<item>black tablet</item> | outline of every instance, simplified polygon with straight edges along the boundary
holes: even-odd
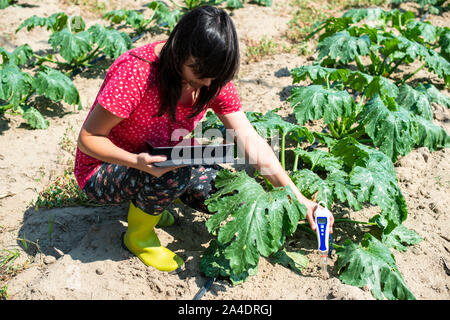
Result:
[[[167,157],[166,161],[153,163],[153,165],[160,167],[183,165],[207,165],[225,163],[234,163],[234,143],[214,144],[186,145],[179,145],[171,147],[153,147],[147,141],[147,145],[150,155],[163,155]]]

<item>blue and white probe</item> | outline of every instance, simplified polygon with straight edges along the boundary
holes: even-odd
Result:
[[[318,243],[318,249],[321,253],[321,257],[325,257],[328,255],[330,247],[329,246],[330,235],[329,233],[330,227],[330,222],[331,212],[327,209],[326,205],[322,200],[318,203],[324,207],[318,206],[314,212],[314,216],[316,227],[316,232]]]

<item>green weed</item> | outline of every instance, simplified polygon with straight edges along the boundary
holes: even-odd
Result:
[[[262,41],[247,40],[248,45],[246,49],[246,55],[248,62],[256,62],[261,61],[264,57],[271,56],[278,53],[280,50],[280,46],[271,39],[270,39],[265,36],[260,40]]]
[[[9,286],[5,285],[1,287],[0,288],[0,300],[6,300],[10,297],[9,296],[7,291],[8,287]]]
[[[296,10],[294,14],[292,19],[288,23],[288,29],[285,34],[288,39],[292,42],[297,43],[303,41],[307,35],[311,33],[315,24],[325,19],[329,16],[324,12],[325,7],[318,2],[311,1],[307,0],[295,0],[291,2],[291,6]]]
[[[72,170],[65,170],[63,175],[59,176],[55,181],[48,186],[41,192],[39,194],[34,204],[34,208],[53,208],[57,207],[80,206],[92,206],[99,205],[87,197],[87,196],[79,187]]]
[[[443,182],[443,177],[441,176],[437,176],[433,178],[435,179],[437,185],[439,185],[441,187],[449,188],[450,186],[450,180],[444,181]]]
[[[334,7],[339,7],[343,9],[356,8],[361,7],[382,6],[383,6],[388,4],[392,2],[389,0],[330,0],[330,5]]]
[[[1,253],[0,254],[0,270],[2,274],[5,273],[9,273],[15,269],[14,262],[20,255],[20,252],[16,249],[11,250],[3,249]]]

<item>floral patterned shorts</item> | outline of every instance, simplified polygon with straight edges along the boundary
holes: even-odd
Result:
[[[107,163],[103,163],[90,178],[83,189],[88,197],[100,203],[109,204],[117,204],[130,201],[136,206],[148,214],[157,215],[161,214],[172,202],[178,198],[186,205],[196,210],[210,214],[204,202],[212,193],[216,192],[214,184],[215,177],[222,167],[216,164],[212,165],[198,166],[189,166],[183,167],[170,171],[159,177],[156,177],[142,171],[130,167]]]

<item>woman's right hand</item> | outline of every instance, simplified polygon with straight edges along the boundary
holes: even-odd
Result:
[[[140,170],[148,173],[158,178],[168,172],[186,166],[184,165],[164,167],[158,167],[152,164],[159,162],[167,160],[166,156],[158,155],[151,155],[146,152],[142,152],[137,155],[137,164],[136,168]]]

